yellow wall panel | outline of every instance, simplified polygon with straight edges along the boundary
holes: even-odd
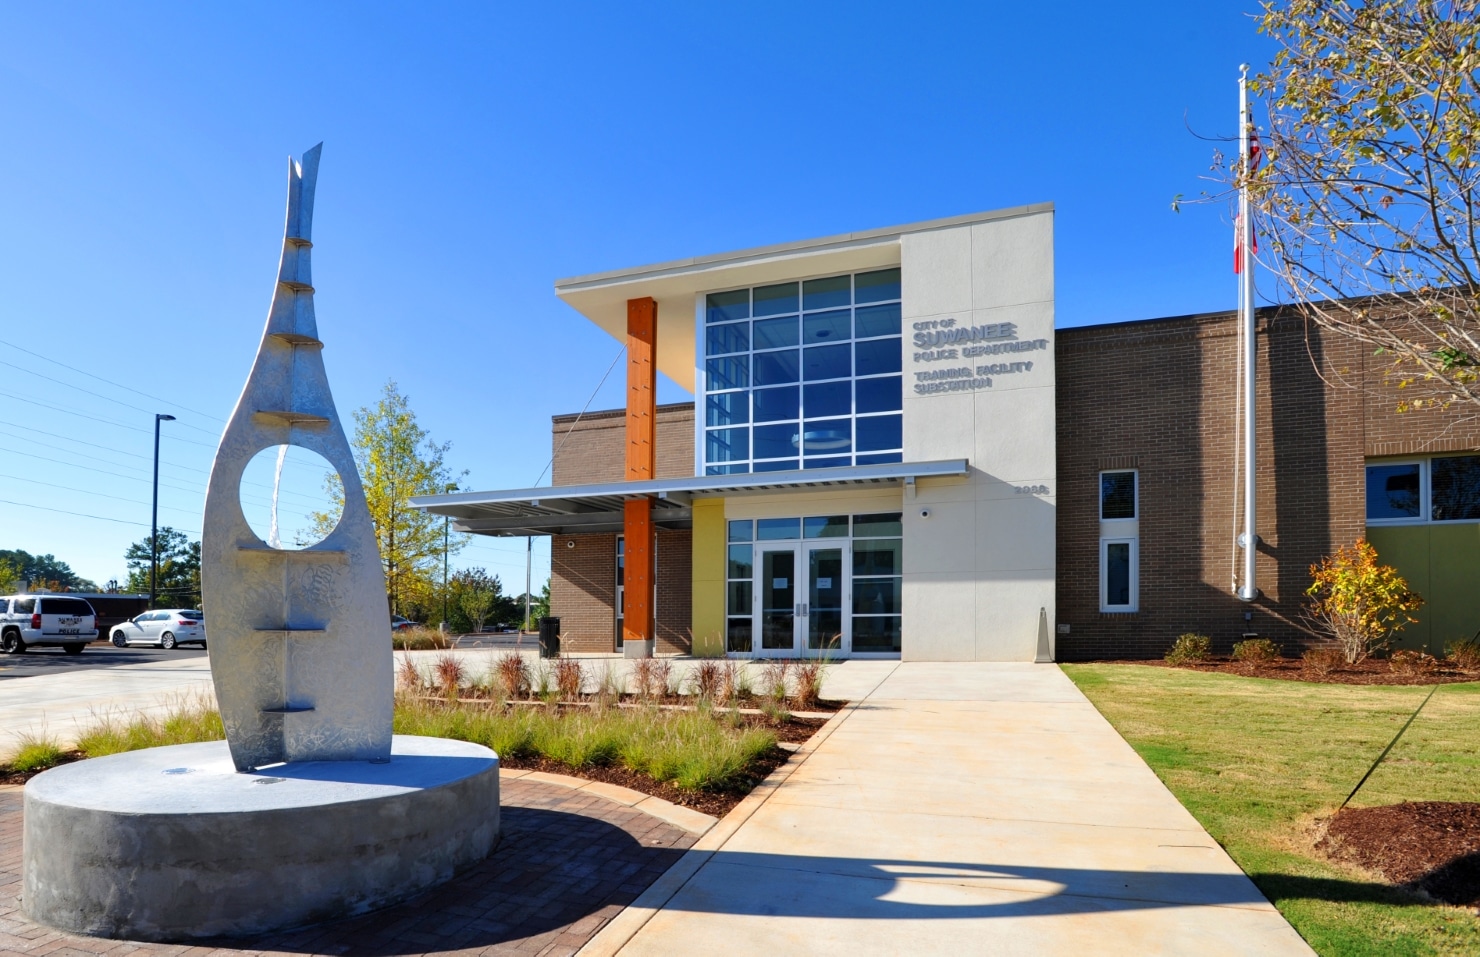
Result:
[[[724,655],[725,613],[725,555],[726,533],[724,500],[719,498],[694,499],[692,506],[693,523],[692,544],[692,613],[693,655],[701,657],[715,657]]]

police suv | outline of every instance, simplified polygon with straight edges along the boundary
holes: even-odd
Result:
[[[80,654],[87,644],[98,637],[95,612],[86,600],[71,596],[47,594],[0,596],[0,651],[9,654],[18,654],[33,646],[60,645],[66,654]]]

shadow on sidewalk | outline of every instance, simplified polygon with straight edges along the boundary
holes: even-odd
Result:
[[[853,920],[918,920],[992,918],[1206,906],[1245,908],[1270,903],[1254,882],[1241,873],[1142,871],[855,858],[809,857],[718,851],[663,908],[668,911],[770,917],[793,917]],[[1337,901],[1390,901],[1395,891],[1382,885],[1331,879],[1292,878],[1281,875],[1255,875],[1276,900],[1298,896]]]

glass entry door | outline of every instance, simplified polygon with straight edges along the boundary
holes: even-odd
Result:
[[[800,589],[797,577],[799,566],[799,548],[794,545],[780,547],[765,547],[760,550],[760,560],[757,564],[758,579],[755,590],[757,605],[756,652],[769,657],[782,657],[797,654],[798,625],[801,618]]]
[[[764,657],[785,657],[826,652],[837,654],[846,650],[846,549],[839,545],[788,545],[760,546],[755,586],[756,604],[755,653]]]
[[[802,614],[807,651],[838,653],[845,648],[845,575],[844,548],[836,545],[829,547],[805,545],[807,575]]]

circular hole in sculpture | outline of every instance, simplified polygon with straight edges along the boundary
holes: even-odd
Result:
[[[288,550],[307,548],[320,542],[331,533],[342,515],[342,483],[336,469],[318,453],[294,444],[267,447],[255,455],[243,473],[240,491],[240,502],[247,521],[254,533],[271,547]]]

